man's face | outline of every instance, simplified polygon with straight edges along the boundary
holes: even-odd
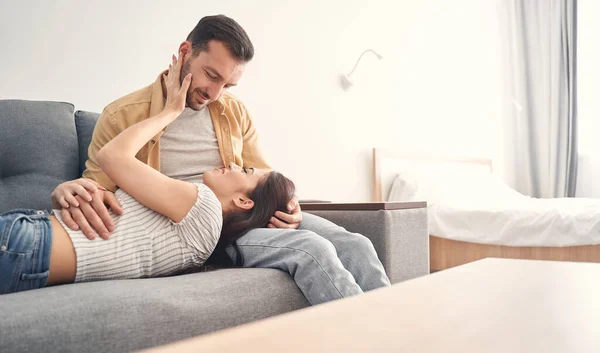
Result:
[[[231,87],[236,86],[244,71],[245,67],[245,63],[236,61],[231,55],[228,49],[220,42],[214,40],[209,42],[207,51],[203,51],[194,57],[191,51],[191,45],[189,53],[186,57],[181,70],[181,81],[190,71],[192,74],[192,80],[188,90],[186,101],[188,107],[194,110],[198,111],[219,98],[223,91]]]

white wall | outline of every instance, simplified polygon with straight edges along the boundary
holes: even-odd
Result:
[[[300,198],[314,198],[338,201],[368,201],[371,197],[371,148],[377,146],[453,152],[479,156],[491,156],[498,81],[495,16],[492,1],[468,0],[387,1],[383,0],[296,1],[266,0],[178,1],[105,1],[91,2],[59,0],[50,1],[0,2],[0,71],[0,98],[55,100],[73,102],[77,109],[99,111],[112,100],[150,83],[168,64],[170,56],[203,15],[223,13],[234,18],[247,30],[256,47],[256,54],[240,84],[232,92],[242,98],[253,115],[259,131],[265,155],[272,166],[290,176],[297,184]],[[344,93],[338,82],[339,73],[350,71],[359,54],[366,48],[373,48],[385,57],[381,62],[373,56],[365,56],[353,77],[356,86]]]

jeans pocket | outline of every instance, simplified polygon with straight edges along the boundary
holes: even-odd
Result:
[[[27,274],[22,274],[21,279],[24,280],[37,280],[46,279],[49,275],[49,270],[41,273]]]
[[[12,293],[18,290],[24,262],[27,256],[11,253],[4,251],[0,251],[0,294]]]
[[[22,254],[30,254],[33,250],[36,244],[39,233],[39,226],[30,218],[26,215],[18,215],[8,226],[8,230],[6,231],[6,235],[2,240],[2,244],[0,244],[0,250],[9,251],[7,252]]]
[[[20,280],[17,286],[17,291],[22,291],[41,288],[46,286],[49,274],[49,270],[44,272],[38,273],[31,273],[33,274],[24,273],[20,276]]]

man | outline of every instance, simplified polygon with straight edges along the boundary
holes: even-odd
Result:
[[[226,91],[238,84],[246,65],[253,58],[254,48],[244,29],[235,21],[223,15],[203,17],[179,48],[178,53],[184,60],[181,78],[192,72],[192,80],[187,95],[187,106],[183,113],[166,129],[153,138],[135,157],[170,177],[192,181],[201,181],[204,172],[234,163],[242,167],[270,169],[258,148],[257,135],[250,116],[242,102]],[[312,305],[389,285],[389,281],[370,241],[364,236],[352,233],[326,220],[310,214],[302,214],[296,198],[287,206],[291,214],[276,212],[267,228],[257,229],[247,233],[236,242],[244,261],[242,266],[274,268],[288,272]],[[165,93],[161,73],[153,84],[119,99],[107,106],[98,120],[89,149],[84,178],[59,185],[53,193],[54,203],[62,205],[62,216],[68,226],[75,230],[80,229],[91,239],[96,238],[95,229],[104,240],[114,228],[106,204],[116,213],[122,212],[113,194],[117,187],[98,167],[96,156],[101,147],[129,126],[158,113],[163,109]],[[232,247],[226,252],[233,258],[237,254]]]

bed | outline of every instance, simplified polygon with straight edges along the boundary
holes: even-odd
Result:
[[[374,193],[372,201],[428,201],[428,223],[430,238],[430,267],[432,272],[449,268],[488,257],[589,262],[600,262],[600,199],[572,198],[542,199],[531,198],[516,192],[493,175],[491,159],[460,157],[435,154],[400,152],[375,148],[373,154]]]

